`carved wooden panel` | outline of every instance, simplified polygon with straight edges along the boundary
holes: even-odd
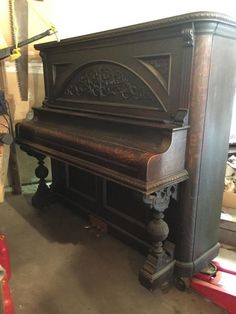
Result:
[[[61,84],[64,76],[65,71],[67,71],[70,64],[72,63],[61,63],[57,64],[53,64],[52,73],[53,77],[53,81],[54,87],[57,87],[58,84]]]
[[[91,63],[84,66],[73,73],[64,86],[61,97],[68,99],[75,99],[78,101],[90,101],[115,103],[132,105],[151,106],[160,111],[164,111],[163,106],[155,93],[147,83],[133,71],[120,64],[109,62],[97,62],[95,63]]]
[[[80,169],[74,167],[68,166],[67,176],[68,184],[69,188],[74,191],[81,194],[88,199],[92,200],[93,201],[97,199],[97,177],[92,174],[91,174]]]

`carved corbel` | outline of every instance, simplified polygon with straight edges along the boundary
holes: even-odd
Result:
[[[182,33],[183,38],[185,47],[194,47],[194,31],[193,27],[189,27],[184,29],[183,29],[181,33]]]

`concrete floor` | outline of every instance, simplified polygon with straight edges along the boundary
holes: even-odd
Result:
[[[98,238],[94,232],[83,227],[87,224],[72,212],[59,205],[55,205],[46,211],[40,212],[31,207],[30,202],[31,194],[25,194],[21,196],[7,195],[5,203],[0,206],[1,215],[0,224],[0,230],[6,234],[10,251],[12,270],[11,286],[16,312],[26,314],[146,314],[218,314],[226,312],[189,289],[183,293],[173,287],[165,294],[158,290],[150,292],[141,286],[137,279],[138,272],[144,260],[144,256],[107,234]]]

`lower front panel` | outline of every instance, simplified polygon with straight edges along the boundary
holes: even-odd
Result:
[[[108,225],[108,229],[114,234],[123,240],[139,248],[146,253],[150,246],[150,243],[146,229],[147,224],[152,218],[152,211],[142,201],[143,194],[115,183],[99,177],[80,169],[52,159],[52,169],[53,185],[56,192],[66,201],[76,206],[72,206],[86,217],[93,215],[97,216],[104,220]],[[170,232],[168,240],[175,241],[177,228],[173,228],[172,224],[176,224],[176,218],[178,214],[177,202],[173,199],[170,204],[169,208],[166,212],[166,218],[170,227]]]
[[[152,218],[152,211],[143,202],[141,193],[99,177],[75,167],[53,160],[52,161],[52,170],[53,186],[57,194],[61,196],[63,200],[72,205],[74,209],[87,218],[91,216],[95,216],[105,221],[108,227],[109,232],[127,243],[136,247],[142,252],[146,254],[150,247],[150,243],[146,229],[147,224]],[[165,212],[165,218],[170,230],[168,240],[174,244],[183,242],[185,236],[182,232],[186,226],[181,226],[181,217],[178,202],[172,198],[169,207]],[[179,258],[176,262],[176,273],[180,276],[188,277],[199,271],[212,259],[217,255],[218,249],[218,243],[213,247],[209,247],[206,252],[195,260],[190,259],[183,264]],[[187,251],[194,251],[193,247],[189,246],[181,249]],[[175,255],[180,256],[176,250]]]

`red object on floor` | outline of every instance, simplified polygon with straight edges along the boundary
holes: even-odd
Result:
[[[13,300],[11,294],[10,288],[8,282],[8,280],[4,279],[3,278],[2,284],[2,288],[3,302],[4,314],[13,314],[15,313],[14,309]]]
[[[212,265],[213,264],[216,266],[219,271],[221,271],[235,275],[236,275],[236,269],[233,269],[225,266],[216,261],[212,261]]]
[[[2,275],[0,280],[1,298],[2,306],[4,310],[4,314],[13,314],[15,313],[14,308],[14,306],[9,285],[9,280],[11,276],[11,272],[10,261],[9,252],[7,244],[5,234],[4,236],[1,232],[0,235],[0,263]]]
[[[7,244],[5,234],[4,236],[1,232],[0,235],[0,264],[4,269],[6,272],[6,276],[7,280],[9,280],[11,276],[11,272],[10,261],[9,252]]]
[[[216,304],[222,307],[228,311],[232,314],[236,314],[236,272],[231,269],[227,269],[227,267],[217,262],[211,262],[221,270],[217,270],[215,277],[208,275],[200,273],[196,274],[191,280],[191,287],[193,288]]]

